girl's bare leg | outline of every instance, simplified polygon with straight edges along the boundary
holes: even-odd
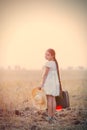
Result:
[[[56,101],[54,96],[52,97],[53,99],[53,115],[51,116],[54,116],[56,111]]]
[[[53,97],[51,95],[47,95],[47,104],[48,112],[48,116],[52,117],[53,115]]]

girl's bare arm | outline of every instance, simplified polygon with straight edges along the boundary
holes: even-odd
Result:
[[[44,73],[42,77],[41,83],[41,87],[43,87],[44,84],[48,74],[50,69],[49,67],[46,67]]]

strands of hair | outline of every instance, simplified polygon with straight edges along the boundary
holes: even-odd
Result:
[[[58,63],[56,59],[56,54],[54,49],[50,48],[47,50],[54,58],[54,60],[56,64],[57,70],[58,76],[59,74],[59,68]]]

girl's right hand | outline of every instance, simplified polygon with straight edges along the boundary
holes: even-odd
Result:
[[[41,88],[43,87],[38,87],[39,90],[43,89]]]

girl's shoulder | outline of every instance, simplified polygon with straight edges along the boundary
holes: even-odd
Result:
[[[55,61],[49,61],[45,63],[45,66],[49,67],[53,67],[55,65]]]
[[[46,64],[54,64],[56,62],[54,61],[47,61]]]

